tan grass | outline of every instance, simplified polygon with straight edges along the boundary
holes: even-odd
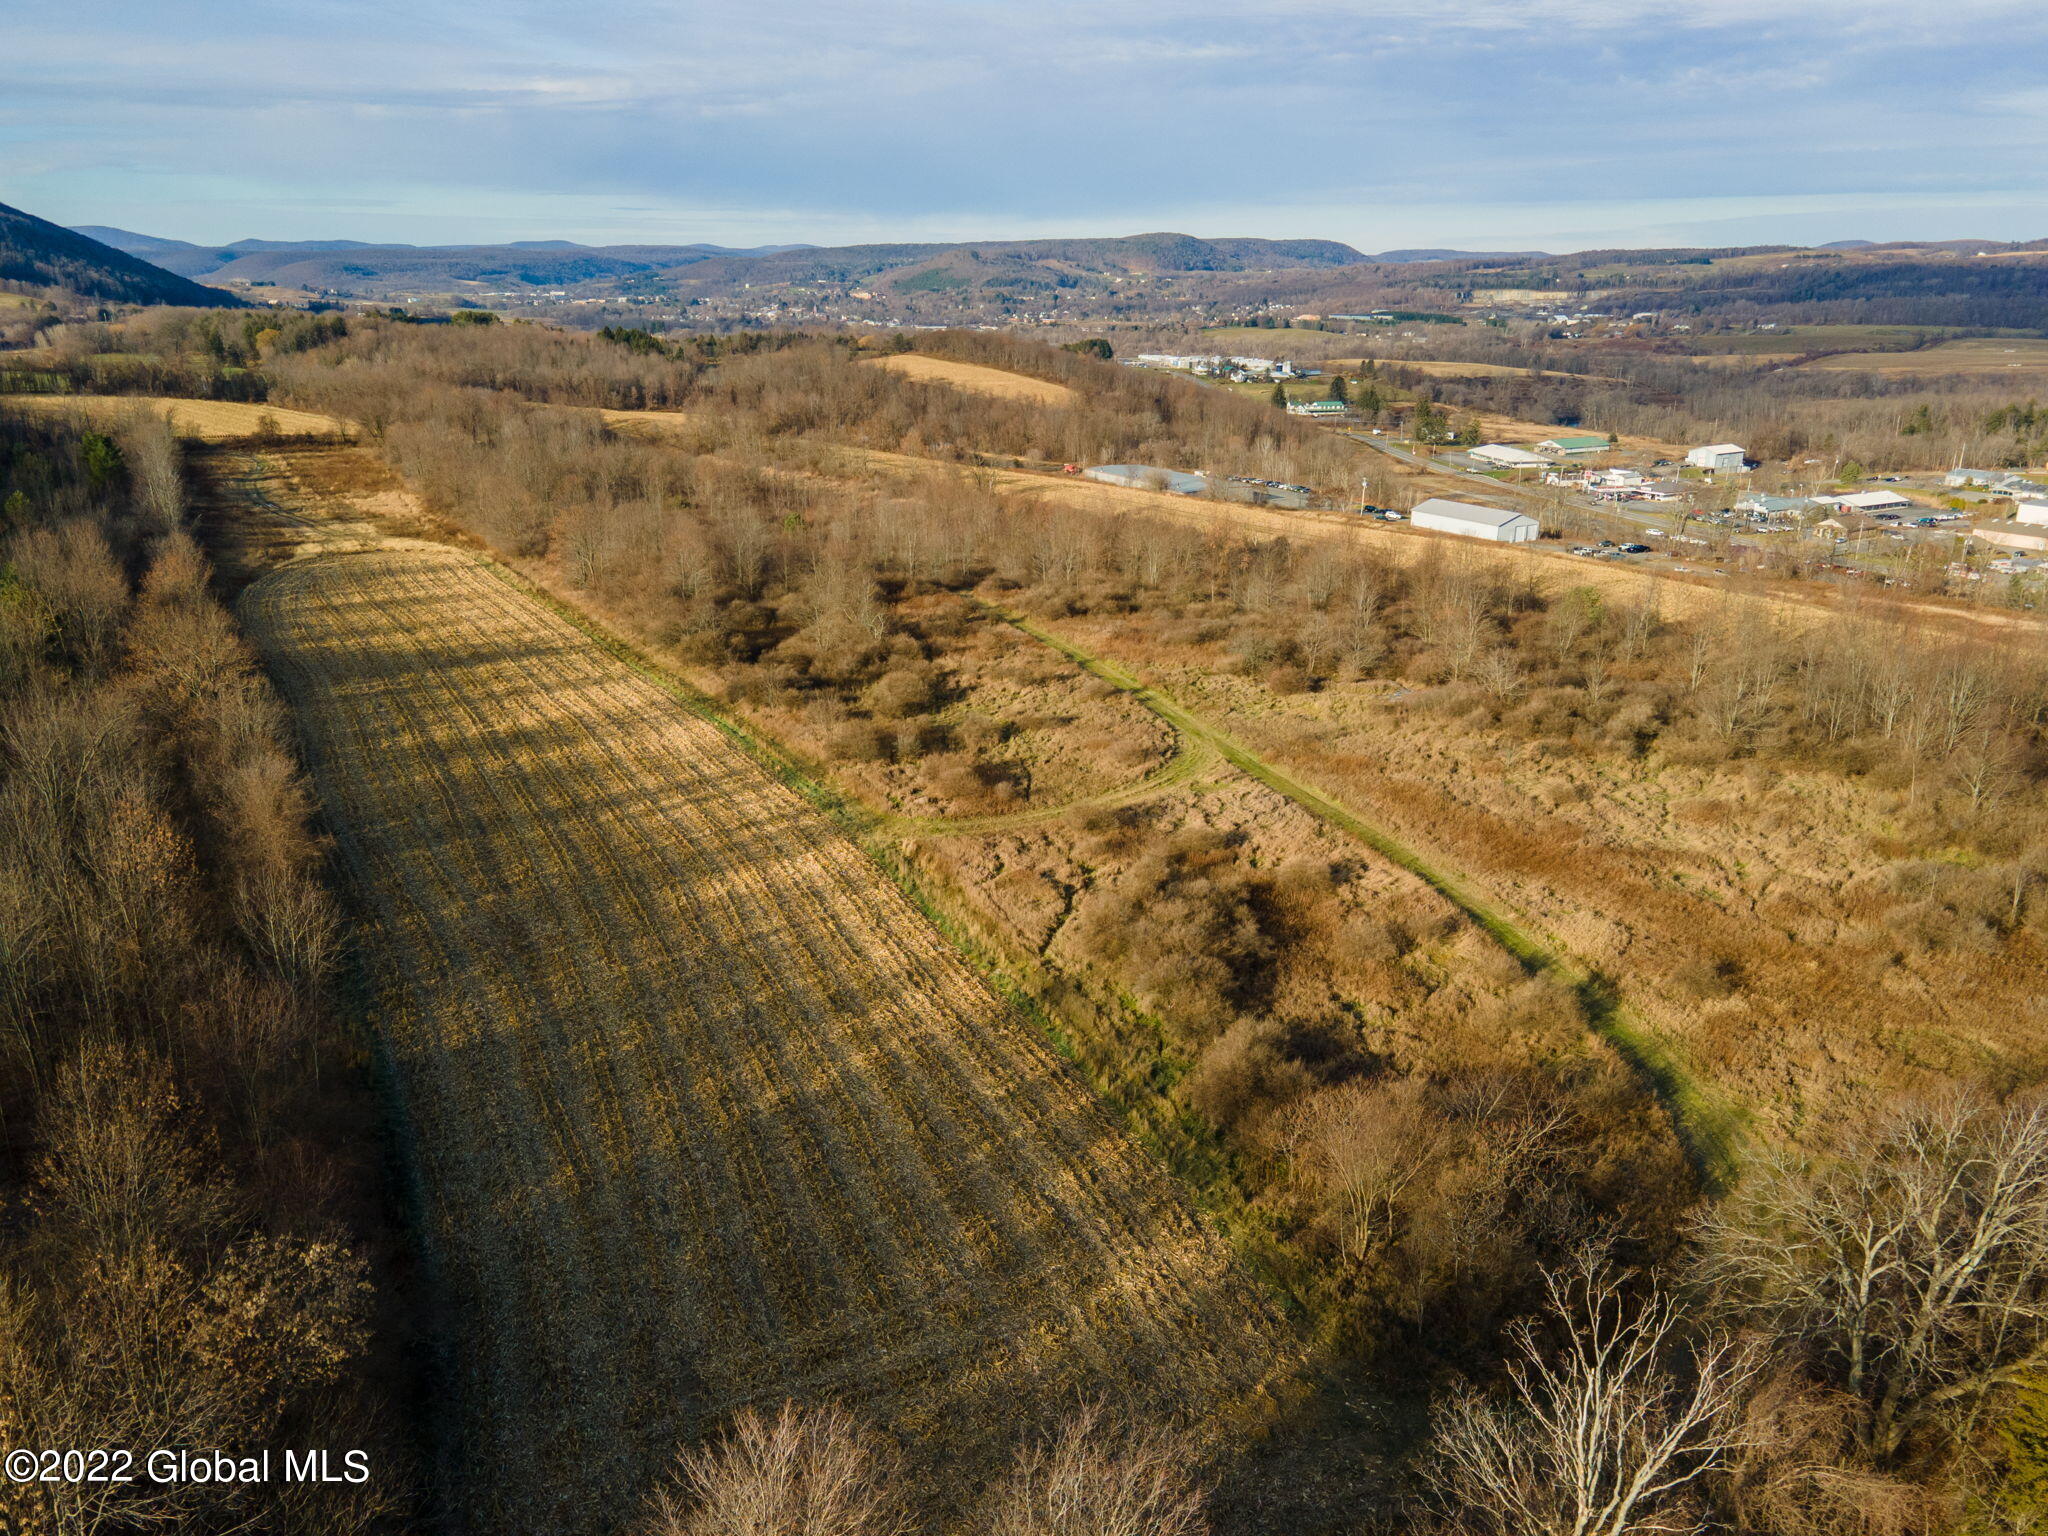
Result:
[[[259,436],[264,430],[263,419],[268,417],[277,435],[295,437],[340,435],[343,427],[335,418],[276,405],[151,396],[20,395],[0,397],[0,405],[19,407],[37,415],[72,416],[102,426],[128,412],[141,408],[167,418],[181,437],[202,441],[218,441]]]
[[[1435,377],[1457,378],[1474,377],[1539,377],[1594,380],[1602,382],[1619,382],[1610,376],[1476,362],[1440,360],[1422,360],[1398,357],[1374,359],[1388,366],[1414,370]],[[1325,365],[1326,369],[1353,370],[1363,367],[1364,359],[1334,359]]]
[[[914,353],[903,353],[876,360],[874,366],[884,367],[918,381],[945,384],[956,388],[1001,399],[1015,399],[1056,406],[1073,405],[1080,397],[1071,387],[991,367],[947,360]]]
[[[1907,352],[1851,352],[1822,357],[1801,366],[1811,369],[1865,371],[1897,376],[2048,374],[2048,340],[2021,338],[1974,338],[1950,341]]]
[[[240,604],[246,628],[283,682],[366,929],[375,1027],[401,1116],[451,1352],[462,1498],[476,1523],[569,1533],[614,1529],[644,1496],[676,1444],[743,1404],[795,1398],[848,1400],[967,1481],[1023,1422],[1077,1393],[1132,1387],[1159,1410],[1212,1417],[1255,1396],[1285,1358],[1282,1332],[1156,1166],[859,850],[723,732],[474,557],[449,549],[398,548],[299,560],[251,586]]]

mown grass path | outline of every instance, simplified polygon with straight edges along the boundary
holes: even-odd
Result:
[[[1738,1172],[1742,1115],[1689,1072],[1671,1045],[1626,1009],[1613,983],[1547,940],[1441,859],[1427,856],[1327,794],[1252,752],[1234,737],[1106,657],[1093,653],[1020,613],[987,605],[988,611],[1133,698],[1175,729],[1185,742],[1204,745],[1222,759],[1425,881],[1477,923],[1529,972],[1555,977],[1579,994],[1589,1023],[1651,1086],[1669,1111],[1675,1130],[1700,1176],[1712,1188],[1724,1187]]]
[[[464,1530],[606,1536],[632,1523],[678,1447],[742,1404],[796,1398],[848,1400],[918,1448],[936,1496],[969,1490],[1031,1425],[1085,1393],[1127,1394],[1154,1409],[1221,1423],[1292,1369],[1287,1331],[1159,1166],[827,814],[739,740],[484,560],[442,548],[315,556],[256,580],[239,601],[244,624],[289,698],[360,925],[370,1016],[391,1084],[430,1282],[450,1429],[439,1455],[449,1523]]]

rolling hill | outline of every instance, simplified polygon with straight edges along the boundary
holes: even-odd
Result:
[[[165,304],[236,308],[242,301],[218,289],[206,287],[100,241],[0,203],[0,280],[66,290],[86,298],[133,304]]]

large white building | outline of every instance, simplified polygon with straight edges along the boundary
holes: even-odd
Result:
[[[1866,491],[1813,497],[1815,505],[1862,513],[1906,509],[1916,505],[1908,498],[1892,491]]]
[[[1409,520],[1418,528],[1503,542],[1532,542],[1539,536],[1539,526],[1535,519],[1523,513],[1441,498],[1430,498],[1414,506]]]
[[[2013,516],[2013,521],[2024,524],[2048,525],[2048,501],[2019,501],[2016,506]]]
[[[1084,477],[1104,483],[1127,488],[1160,491],[1181,495],[1198,496],[1208,493],[1209,483],[1205,476],[1155,466],[1126,464],[1114,464],[1087,468],[1082,471]]]
[[[1686,465],[1711,471],[1742,470],[1746,465],[1746,452],[1740,445],[1729,442],[1698,447],[1689,451],[1686,456]]]
[[[1467,450],[1467,457],[1475,461],[1502,468],[1519,469],[1544,469],[1550,467],[1551,461],[1543,455],[1516,446],[1499,444],[1485,444]]]

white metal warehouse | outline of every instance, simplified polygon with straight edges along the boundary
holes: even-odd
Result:
[[[1538,539],[1539,526],[1536,520],[1524,513],[1441,498],[1430,498],[1417,504],[1409,515],[1412,525],[1419,528],[1503,542],[1529,542]]]
[[[1552,462],[1544,456],[1516,446],[1501,444],[1484,444],[1467,450],[1467,457],[1476,461],[1504,468],[1548,469]]]

